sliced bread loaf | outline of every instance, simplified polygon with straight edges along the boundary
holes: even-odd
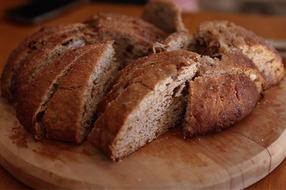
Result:
[[[36,130],[35,125],[37,118],[40,118],[42,114],[45,110],[48,102],[54,93],[57,89],[60,81],[69,71],[72,65],[75,63],[88,52],[98,48],[98,46],[92,46],[88,45],[83,47],[72,50],[57,58],[53,61],[38,75],[35,78],[26,88],[23,88],[21,95],[17,101],[16,109],[17,117],[22,125],[27,129],[33,133],[38,140],[41,136],[41,129]]]
[[[197,71],[197,60],[199,55],[191,52],[180,50],[181,51],[165,52],[149,56],[139,60],[123,69],[119,78],[105,100],[105,105],[102,112],[96,122],[94,128],[89,136],[89,141],[93,144],[101,149],[106,153],[114,160],[120,159],[130,154],[146,144],[152,141],[172,127],[179,123],[185,107],[185,97],[182,90],[185,88],[186,82],[194,77]],[[159,57],[163,57],[162,61]]]
[[[276,50],[262,39],[252,32],[245,29],[230,22],[226,21],[214,21],[202,23],[199,27],[197,31],[194,35],[195,47],[195,51],[201,54],[209,55],[213,57],[219,57],[226,52],[228,52],[239,49],[245,55],[252,60],[259,70],[262,73],[266,80],[266,88],[276,84],[282,79],[285,73],[284,67],[281,58]]]
[[[89,131],[94,119],[94,116],[98,103],[103,96],[110,82],[110,76],[114,74],[117,70],[117,65],[113,61],[114,50],[111,43],[104,44],[86,46],[80,49],[74,50],[82,53],[78,56],[73,56],[73,60],[70,60],[68,54],[65,61],[73,61],[73,63],[66,67],[59,73],[53,80],[54,81],[48,80],[50,92],[47,93],[34,115],[34,124],[36,135],[41,135],[46,137],[46,138],[77,143],[81,143]]]

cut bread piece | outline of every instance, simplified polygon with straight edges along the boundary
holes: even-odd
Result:
[[[250,59],[239,51],[231,51],[233,52],[228,52],[222,55],[221,59],[213,59],[207,56],[203,56],[201,59],[201,63],[199,71],[199,76],[215,74],[221,74],[225,73],[232,74],[244,74],[250,78],[250,80],[254,82],[259,93],[262,93],[266,85],[266,82],[263,76],[259,71],[258,69]]]
[[[226,52],[232,51],[238,49],[242,51],[242,53],[252,60],[259,70],[262,73],[266,80],[266,88],[276,84],[282,79],[285,73],[284,67],[281,58],[276,50],[263,39],[252,32],[245,29],[230,22],[226,21],[215,21],[209,22],[202,23],[197,31],[194,35],[195,47],[196,52],[214,57],[219,57]]]
[[[99,116],[92,131],[89,136],[89,141],[109,155],[114,160],[118,160],[130,154],[146,144],[152,141],[172,127],[179,123],[184,112],[185,104],[185,96],[183,92],[186,85],[186,81],[191,80],[195,75],[197,71],[197,58],[200,56],[191,52],[180,50],[182,51],[165,52],[149,56],[141,59],[123,69],[119,78],[105,99],[106,104],[103,107],[103,111]],[[161,56],[165,59],[160,60]],[[183,55],[186,56],[185,60]]]
[[[145,7],[142,17],[145,20],[151,23],[165,31],[169,33],[178,32],[186,32],[187,30],[182,21],[182,16],[180,8],[171,0],[153,0],[148,3]]]
[[[114,51],[112,47],[112,43],[106,43],[108,44],[90,45],[73,51],[80,51],[79,56],[67,55],[63,61],[74,61],[62,70],[62,68],[58,69],[61,73],[55,74],[49,79],[46,85],[43,81],[42,84],[49,88],[38,107],[33,119],[36,134],[35,135],[39,137],[43,136],[49,139],[52,139],[76,143],[81,143],[89,131],[93,121],[98,102],[101,100],[110,82],[110,76],[114,74],[117,70],[117,66],[113,61]],[[58,64],[62,64],[59,60]],[[55,78],[51,80],[54,76]]]
[[[99,38],[104,41],[109,40],[115,40],[115,48],[117,59],[122,62],[123,66],[122,67],[132,60],[149,54],[152,48],[152,44],[157,41],[162,40],[166,38],[167,34],[158,28],[151,24],[139,18],[124,15],[120,14],[110,13],[99,13],[85,22],[93,27],[95,32],[98,33]]]
[[[75,23],[77,24],[62,25],[58,26],[54,26],[44,27],[39,30],[25,39],[9,56],[6,64],[5,65],[1,79],[2,96],[11,101],[13,101],[12,95],[10,90],[12,85],[12,79],[17,72],[21,65],[24,60],[29,56],[30,56],[45,46],[50,37],[55,36],[74,31],[78,31],[81,30],[87,26],[83,24]]]
[[[53,94],[56,90],[61,80],[70,70],[72,65],[79,61],[86,53],[98,48],[98,45],[90,46],[92,45],[88,45],[83,47],[72,50],[66,53],[62,56],[54,60],[38,75],[35,78],[26,88],[23,88],[21,95],[18,99],[16,107],[17,118],[18,118],[20,122],[25,128],[33,133],[38,140],[41,136],[41,131],[35,129],[35,124],[37,117],[41,116],[41,113],[45,111],[47,103]]]
[[[159,42],[155,42],[153,45],[153,52],[156,53],[164,51],[171,51],[183,49],[188,49],[188,48],[192,42],[192,36],[187,32],[175,32],[167,37],[165,40]]]
[[[46,45],[40,49],[31,56],[28,57],[22,64],[17,73],[13,79],[13,86],[11,86],[11,92],[14,93],[14,98],[17,103],[17,98],[22,96],[23,92],[40,72],[54,60],[62,55],[66,52],[72,49],[80,47],[86,45],[87,43],[85,36],[81,32],[77,33],[72,32],[72,33],[62,35],[50,38]]]
[[[260,97],[255,85],[245,74],[232,74],[224,73],[226,74],[208,75],[195,78],[195,80],[190,82],[187,109],[185,117],[184,129],[184,133],[186,137],[198,135],[203,135],[212,132],[222,130],[229,127],[242,119],[250,113],[254,108]]]

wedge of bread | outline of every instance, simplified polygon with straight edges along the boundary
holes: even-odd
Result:
[[[22,89],[22,95],[18,98],[17,102],[16,109],[17,116],[20,122],[25,128],[33,133],[38,140],[41,136],[41,129],[35,130],[35,124],[45,110],[48,102],[57,89],[58,85],[61,80],[69,71],[72,65],[78,61],[83,56],[88,52],[98,48],[97,46],[84,46],[84,47],[72,50],[59,57],[53,61],[38,75],[35,78],[27,87]]]
[[[284,67],[281,58],[276,50],[263,39],[252,32],[247,30],[240,26],[238,26],[233,23],[226,21],[212,21],[208,22],[202,23],[199,27],[197,31],[194,35],[195,47],[195,51],[201,54],[209,55],[213,57],[219,57],[226,52],[227,52],[239,49],[245,55],[252,60],[255,65],[264,76],[266,80],[266,88],[276,84],[282,79],[285,73]]]
[[[186,51],[180,50],[171,52],[164,52],[140,59],[134,63],[122,70],[121,74],[117,82],[112,88],[105,101],[104,111],[100,115],[95,124],[94,128],[89,136],[89,141],[93,144],[101,149],[106,153],[114,160],[120,159],[130,154],[146,144],[152,141],[172,127],[179,123],[184,111],[185,100],[185,96],[183,92],[187,81],[193,78],[197,71],[197,60],[200,55]]]
[[[207,75],[202,77],[198,77],[193,81],[190,82],[189,88],[188,103],[185,116],[184,131],[185,137],[188,137],[198,135],[202,135],[216,131],[220,131],[233,125],[248,115],[254,108],[260,97],[255,85],[250,79],[250,78],[243,74],[233,74],[223,73],[225,74]]]
[[[34,124],[36,135],[41,135],[51,139],[76,143],[81,143],[89,131],[92,125],[98,102],[100,101],[106,91],[106,89],[110,82],[110,75],[113,75],[117,70],[117,65],[113,61],[114,51],[112,47],[112,43],[103,44],[86,46],[80,49],[74,51],[80,51],[80,56],[72,56],[74,60],[68,59],[70,55],[67,55],[67,62],[73,61],[73,63],[66,67],[59,73],[52,82],[48,80],[51,92],[46,93],[45,101],[40,104],[35,115],[34,113],[35,124]]]

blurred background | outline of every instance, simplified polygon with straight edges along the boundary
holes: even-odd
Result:
[[[121,4],[144,4],[149,0],[31,0],[29,1],[24,1],[24,3],[16,7],[12,7],[6,10],[6,18],[13,21],[31,24],[35,24],[56,17],[66,11],[77,8],[83,4],[92,3],[98,3]],[[201,11],[225,12],[240,13],[247,13],[265,15],[286,15],[286,0],[214,0],[173,0],[179,7],[183,10],[181,11],[191,13]]]

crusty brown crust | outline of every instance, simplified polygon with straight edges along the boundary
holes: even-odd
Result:
[[[72,32],[72,33],[60,35],[53,38],[50,38],[46,45],[40,49],[31,56],[30,56],[25,60],[23,62],[17,73],[13,79],[13,86],[11,86],[11,90],[14,94],[14,98],[17,102],[18,97],[22,96],[24,89],[28,87],[31,82],[45,67],[50,62],[51,62],[65,52],[72,49],[85,45],[86,41],[84,35],[80,32]],[[72,41],[76,41],[80,41],[74,45],[69,45]]]
[[[149,3],[145,6],[144,11],[142,17],[145,20],[155,25],[165,31],[169,33],[178,32],[187,32],[187,30],[183,23],[182,18],[181,10],[173,1],[169,0],[152,0],[154,1],[149,1]]]
[[[142,101],[146,95],[152,92],[158,83],[168,77],[173,76],[175,77],[178,71],[182,67],[196,63],[199,55],[188,51],[178,50],[179,51],[167,52],[163,52],[158,54],[154,54],[140,59],[131,64],[124,69],[122,71],[119,78],[101,105],[103,110],[96,122],[94,127],[88,138],[90,142],[101,149],[113,159],[115,159],[112,152],[113,150],[112,143],[116,138],[131,112],[135,110],[136,108]]]
[[[111,45],[101,44],[103,45],[97,45],[96,48],[92,48],[87,52],[79,59],[72,65],[70,70],[60,83],[57,90],[49,102],[41,123],[44,128],[46,137],[50,139],[56,139],[58,140],[79,143],[84,139],[80,132],[81,128],[81,120],[83,116],[85,109],[85,101],[86,91],[90,82],[90,77],[94,72],[102,56]]]
[[[190,82],[189,91],[188,103],[185,120],[184,131],[186,137],[197,135],[203,135],[215,131],[219,131],[229,127],[242,119],[250,113],[254,108],[260,96],[253,82],[248,77],[243,74],[222,74],[218,75],[210,75],[196,78],[195,80]]]
[[[194,35],[195,43],[194,50],[200,53],[200,54],[209,55],[213,57],[219,57],[224,53],[239,49],[244,54],[251,59],[266,79],[266,87],[268,88],[276,84],[284,77],[285,71],[281,58],[277,51],[269,44],[262,38],[258,36],[254,33],[242,27],[238,26],[233,23],[226,21],[213,21],[207,22],[201,24],[198,29]]]
[[[208,44],[206,45],[217,46],[218,48],[222,48],[222,51],[227,51],[227,49],[233,47],[233,48],[238,47],[245,45],[251,46],[259,44],[260,45],[266,46],[269,50],[277,52],[274,48],[261,37],[257,36],[254,32],[248,30],[231,22],[222,20],[220,21],[210,21],[204,22],[200,24],[198,29],[197,30],[194,34],[194,38],[197,40],[203,40],[203,38],[215,38],[218,40],[223,40],[221,41],[225,44]],[[208,51],[208,49],[202,49],[202,51]],[[212,55],[212,52],[207,53]],[[216,53],[221,53],[219,52],[213,52]],[[205,43],[203,42],[198,42],[201,43]]]
[[[9,56],[5,65],[1,79],[2,96],[11,101],[13,101],[12,95],[10,89],[13,82],[12,79],[15,74],[20,67],[24,59],[35,52],[39,49],[46,45],[47,42],[51,36],[59,35],[63,33],[74,31],[85,27],[85,24],[76,23],[74,24],[44,27],[25,39]]]
[[[17,117],[22,125],[28,130],[34,133],[34,135],[39,136],[41,135],[34,129],[36,120],[37,118],[37,114],[41,113],[44,105],[49,99],[50,94],[54,93],[55,89],[61,77],[63,77],[65,73],[69,70],[71,65],[81,56],[93,48],[89,46],[84,46],[84,47],[77,49],[71,51],[58,58],[48,65],[46,69],[42,71],[40,75],[36,76],[36,77],[27,87],[23,89],[22,94],[18,99],[16,109]]]
[[[260,94],[265,88],[266,90],[266,83],[265,79],[258,69],[254,64],[252,60],[251,60],[239,51],[233,51],[231,52],[226,52],[226,53],[222,55],[221,59],[211,59],[210,57],[206,56],[202,57],[199,72],[198,76],[209,75],[207,74],[227,73],[232,74],[237,73],[244,74],[250,78],[256,85],[257,89]]]

